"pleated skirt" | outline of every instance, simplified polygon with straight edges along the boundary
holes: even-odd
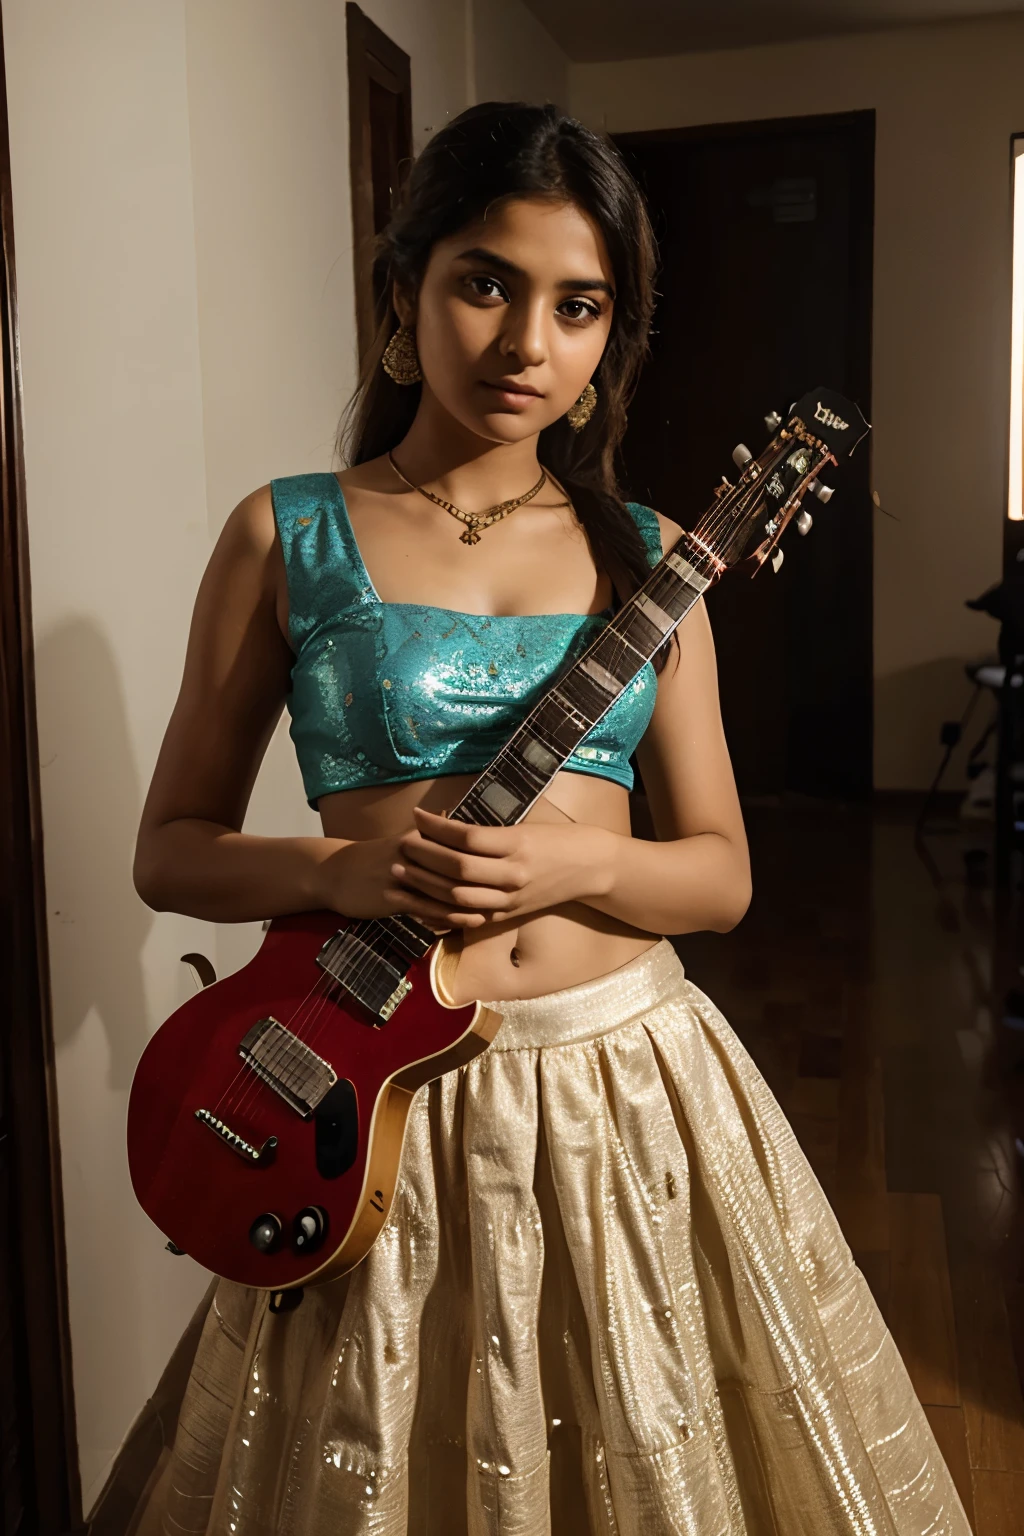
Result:
[[[343,1280],[308,1291],[294,1313],[270,1314],[266,1294],[220,1281],[204,1305],[176,1401],[161,1404],[161,1419],[176,1426],[124,1529],[153,1536],[737,1536],[970,1536],[967,1519],[891,1336],[785,1117],[739,1040],[663,940],[619,971],[539,999],[492,1004],[505,1018],[494,1044],[473,1063],[421,1089],[412,1106],[393,1212],[369,1257]],[[96,1526],[107,1536],[115,1497]]]

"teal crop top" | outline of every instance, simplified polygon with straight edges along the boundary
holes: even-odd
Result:
[[[582,652],[608,621],[609,613],[484,616],[418,604],[384,602],[373,587],[356,542],[341,487],[333,473],[315,473],[274,480],[270,486],[288,583],[290,640],[295,654],[289,698],[290,727],[308,800],[314,808],[322,795],[356,788],[482,771],[567,665]],[[629,760],[651,718],[657,678],[649,663],[567,761],[567,769],[607,778],[629,789],[634,781]],[[661,557],[660,531],[655,513],[637,503],[628,503],[654,565]]]

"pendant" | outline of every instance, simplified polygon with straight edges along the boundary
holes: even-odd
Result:
[[[480,536],[473,527],[467,526],[460,536],[460,542],[469,545],[474,545],[480,541]]]

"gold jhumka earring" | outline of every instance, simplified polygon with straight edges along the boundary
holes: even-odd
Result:
[[[594,412],[597,402],[597,392],[594,384],[589,381],[578,398],[566,413],[566,417],[573,430],[578,432],[588,423]]]
[[[420,381],[422,377],[415,341],[415,331],[413,327],[400,326],[391,338],[382,356],[382,365],[387,374],[399,385],[411,385]]]

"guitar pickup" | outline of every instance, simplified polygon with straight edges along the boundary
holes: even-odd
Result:
[[[412,984],[405,975],[386,959],[372,942],[354,927],[336,934],[324,944],[317,958],[317,964],[353,999],[368,1011],[375,1028],[387,1022],[412,988]]]
[[[266,1017],[253,1026],[240,1043],[239,1054],[244,1062],[297,1113],[308,1120],[321,1101],[337,1081],[337,1074],[327,1061],[318,1055],[295,1034],[273,1017]]]

